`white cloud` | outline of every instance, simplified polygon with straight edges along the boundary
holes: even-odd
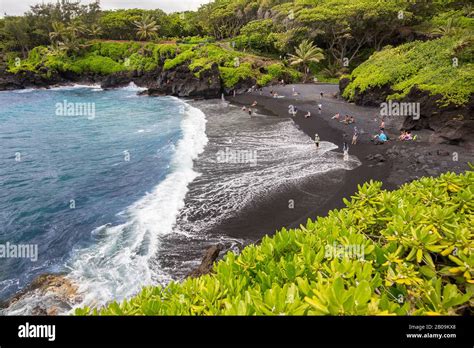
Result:
[[[161,9],[168,13],[173,12],[191,10],[195,10],[202,4],[210,2],[212,0],[144,0],[140,1],[128,0],[100,0],[102,10],[115,9],[127,9],[131,8],[154,9]],[[29,9],[31,5],[43,2],[56,2],[53,0],[50,1],[46,0],[0,0],[0,12],[2,17],[5,13],[8,15],[20,15]],[[82,0],[81,4],[88,4],[94,0]]]

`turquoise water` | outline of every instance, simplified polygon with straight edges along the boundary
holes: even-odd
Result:
[[[204,116],[177,99],[168,97],[154,98],[137,96],[137,89],[132,87],[107,91],[96,88],[76,86],[46,90],[0,91],[0,244],[38,244],[38,261],[16,258],[0,259],[0,299],[4,299],[26,285],[39,274],[64,271],[111,297],[126,277],[133,287],[148,281],[146,262],[156,249],[154,235],[157,223],[164,223],[158,233],[168,233],[171,229],[170,223],[184,198],[186,186],[193,178],[192,161],[205,144]],[[72,106],[74,113],[62,112],[61,106]],[[152,202],[165,203],[160,211]]]

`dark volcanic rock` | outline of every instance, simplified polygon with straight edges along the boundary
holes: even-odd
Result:
[[[148,95],[170,95],[182,97],[219,98],[222,92],[222,87],[219,70],[217,64],[215,64],[208,70],[202,71],[198,78],[186,65],[181,65],[171,70],[162,71],[156,81],[150,85]]]
[[[401,127],[401,129],[417,131],[427,129],[434,132],[428,140],[432,143],[458,145],[468,148],[474,149],[474,96],[472,96],[467,104],[462,106],[450,105],[444,105],[440,102],[442,95],[432,95],[427,91],[423,91],[414,86],[407,95],[400,102],[412,102],[420,104],[420,119],[415,119],[411,116],[405,118]],[[377,106],[386,101],[387,96],[394,93],[389,86],[380,86],[382,87],[370,88],[362,93],[357,90],[355,91],[354,100],[357,105],[370,106]],[[350,82],[348,78],[340,79],[339,86],[341,94]]]
[[[0,71],[0,90],[7,90],[22,89],[32,87],[47,87],[51,85],[68,82],[58,74],[52,73],[48,74],[47,71],[44,71],[40,74],[36,74],[32,72],[28,71],[22,72],[17,74],[13,74],[5,71]]]
[[[101,82],[101,88],[106,89],[121,87],[128,85],[132,80],[132,75],[128,72],[121,72],[119,73],[110,75],[105,77]]]
[[[224,246],[220,244],[217,244],[212,246],[208,249],[206,251],[199,267],[190,272],[189,277],[198,277],[211,272],[212,270],[213,265],[215,261],[218,257],[220,253],[224,248]]]
[[[339,87],[340,93],[338,94],[342,95],[345,89],[351,81],[349,78],[345,77],[346,78],[341,78],[339,81]]]
[[[0,307],[7,308],[14,308],[17,304],[30,301],[31,299],[40,297],[46,299],[33,308],[31,314],[34,315],[57,315],[60,310],[65,312],[71,309],[74,305],[81,301],[81,296],[77,293],[78,287],[71,280],[60,274],[43,274],[45,275],[38,276],[30,285],[7,301],[6,303],[2,303]]]
[[[121,72],[107,76],[96,74],[78,74],[71,72],[54,73],[44,68],[44,71],[40,69],[40,73],[27,72],[23,72],[16,74],[12,74],[5,71],[0,71],[0,90],[4,90],[23,89],[29,87],[47,87],[54,85],[72,83],[100,83],[102,88],[114,88],[126,86],[132,81],[139,86],[149,88],[148,95],[171,95],[181,97],[206,98],[219,98],[223,92],[222,82],[220,76],[218,65],[214,64],[210,69],[203,71],[197,76],[197,72],[190,71],[187,65],[183,64],[169,70],[162,70],[160,67],[153,71],[148,72],[138,71],[133,71]],[[240,81],[237,88],[246,88],[253,81]]]
[[[474,96],[472,96],[467,104],[463,106],[450,105],[444,106],[440,103],[441,95],[436,95],[432,96],[426,91],[422,91],[417,88],[412,88],[410,92],[403,101],[420,103],[420,108],[421,114],[419,120],[415,120],[411,117],[407,117],[402,126],[403,129],[412,130],[429,129],[435,132],[430,138],[430,142],[457,145],[463,145],[469,147],[474,147]]]

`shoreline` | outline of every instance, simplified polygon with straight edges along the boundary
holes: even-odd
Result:
[[[334,95],[334,91],[339,88],[334,84],[318,84],[275,86],[263,88],[261,92],[244,93],[233,97],[227,97],[227,101],[236,106],[250,105],[256,100],[259,113],[289,120],[307,136],[313,138],[315,132],[319,134],[322,142],[326,141],[336,144],[338,148],[330,151],[341,153],[343,133],[347,133],[346,141],[349,145],[352,137],[352,126],[345,125],[330,119],[337,109],[343,116],[346,112],[356,116],[356,125],[365,131],[359,138],[358,145],[350,146],[349,155],[357,157],[361,164],[353,169],[332,169],[317,174],[317,179],[306,179],[303,184],[296,182],[286,186],[277,192],[255,201],[251,208],[239,211],[236,218],[232,218],[206,231],[212,236],[223,236],[243,238],[246,242],[243,246],[258,242],[264,237],[284,228],[297,228],[301,224],[305,224],[308,218],[314,220],[319,216],[326,216],[330,210],[344,207],[343,198],[349,199],[357,190],[357,186],[371,180],[382,181],[384,189],[391,190],[410,180],[412,175],[429,162],[419,162],[414,171],[405,166],[405,160],[413,158],[414,154],[409,150],[415,148],[419,151],[428,151],[433,145],[428,143],[394,142],[376,147],[368,140],[377,127],[377,123],[373,121],[373,116],[378,112],[377,108],[360,107],[338,99]],[[387,121],[387,132],[393,138],[397,130],[397,120]],[[407,155],[394,156],[390,153],[396,145],[408,150]],[[296,106],[299,110],[296,117],[291,117],[288,113],[288,104]],[[335,177],[342,178],[342,183],[334,190],[334,185],[327,184]],[[270,90],[277,90],[280,95],[286,95],[284,99],[270,97]],[[437,148],[446,149],[454,149],[461,152],[462,148],[456,146],[438,145]],[[319,98],[319,90],[330,91],[329,97]],[[295,209],[288,209],[288,201],[296,199]],[[291,96],[293,87],[301,93],[297,97]],[[324,198],[312,196],[315,192],[327,194]],[[322,113],[318,114],[317,103],[323,104]],[[309,110],[313,116],[305,120],[304,115]],[[462,152],[463,160],[473,159]],[[370,160],[375,156],[382,156],[383,160]],[[193,99],[183,98],[186,103]],[[434,169],[434,164],[425,169]],[[208,249],[202,249],[203,254]],[[437,153],[434,157],[441,157]],[[221,101],[214,99],[216,103]],[[403,170],[399,174],[401,166]]]
[[[344,130],[329,122],[331,114],[323,108],[322,113],[318,115],[317,103],[321,102],[317,98],[313,106],[309,101],[292,98],[274,98],[254,92],[229,98],[236,106],[250,105],[254,101],[258,102],[257,107],[261,113],[269,113],[282,117],[286,117],[292,120],[297,128],[301,130],[308,136],[314,139],[314,134],[318,133],[322,141],[328,141],[338,146],[334,151],[342,154],[342,147]],[[382,145],[374,150],[374,145],[365,139],[359,139],[358,145],[349,145],[352,137],[352,127],[347,126],[347,140],[350,156],[355,156],[361,163],[357,168],[342,171],[345,180],[337,192],[332,193],[330,199],[322,205],[316,207],[310,212],[310,216],[302,216],[301,219],[287,226],[280,227],[298,227],[300,223],[305,223],[308,218],[314,219],[318,216],[325,216],[330,210],[344,207],[343,198],[348,198],[357,191],[357,185],[372,180],[382,181],[385,189],[394,189],[397,185],[386,183],[393,163],[390,159],[385,160],[382,165],[376,165],[365,158],[375,152],[385,154],[386,150]],[[288,103],[297,107],[298,112],[296,117],[291,117],[288,113]],[[327,88],[328,84],[316,84],[312,85],[305,85],[305,87],[316,88],[318,92],[320,88]],[[308,111],[312,112],[310,118],[305,119],[304,114]],[[268,95],[269,88],[264,88],[262,93]]]
[[[393,190],[408,182],[423,176],[436,176],[447,171],[461,172],[469,169],[467,162],[474,162],[474,155],[459,146],[427,143],[430,134],[426,132],[417,132],[420,142],[404,141],[396,141],[403,119],[386,118],[386,132],[392,140],[382,145],[374,145],[369,138],[378,132],[378,123],[374,120],[379,114],[379,108],[358,106],[335,97],[339,91],[338,85],[319,83],[315,84],[299,84],[265,87],[260,91],[241,94],[226,99],[238,107],[249,106],[256,100],[258,104],[255,108],[261,113],[291,119],[299,129],[313,140],[315,132],[319,134],[321,141],[328,141],[336,144],[339,148],[331,151],[342,153],[343,133],[347,134],[346,141],[349,146],[349,156],[356,156],[361,163],[357,168],[332,174],[344,176],[344,181],[337,191],[332,193],[327,201],[304,214],[297,220],[279,227],[293,228],[298,226],[309,218],[313,219],[327,215],[330,210],[344,208],[343,198],[349,199],[358,190],[358,186],[371,180],[383,182],[382,189]],[[330,118],[338,111],[342,118],[346,113],[355,116],[356,122],[352,125],[345,125]],[[351,145],[354,124],[358,127],[360,134],[356,145]],[[290,116],[288,112],[289,105],[297,106],[298,110],[296,117]],[[269,91],[275,91],[285,98],[272,98]],[[303,118],[307,111],[311,111],[311,117]],[[457,161],[451,160],[453,153],[458,155]],[[302,192],[294,192],[289,194],[298,197]],[[318,113],[318,103],[322,104],[321,114]],[[275,206],[276,215],[283,212]],[[268,226],[266,235],[271,231],[273,226]],[[298,92],[298,96],[293,96],[293,89]],[[320,91],[324,91],[324,97],[320,98]]]

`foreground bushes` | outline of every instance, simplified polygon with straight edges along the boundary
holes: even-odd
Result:
[[[189,278],[181,283],[173,282],[165,287],[147,287],[135,297],[120,304],[115,302],[102,309],[77,309],[75,314],[128,315],[442,315],[457,315],[472,312],[474,285],[473,276],[474,268],[473,240],[474,212],[474,171],[459,175],[448,173],[438,178],[423,178],[392,192],[381,190],[381,182],[365,183],[350,201],[345,200],[346,208],[332,211],[326,217],[311,221],[298,229],[282,230],[272,237],[265,237],[260,244],[247,246],[238,256],[230,252],[214,266],[215,273],[194,279]]]

